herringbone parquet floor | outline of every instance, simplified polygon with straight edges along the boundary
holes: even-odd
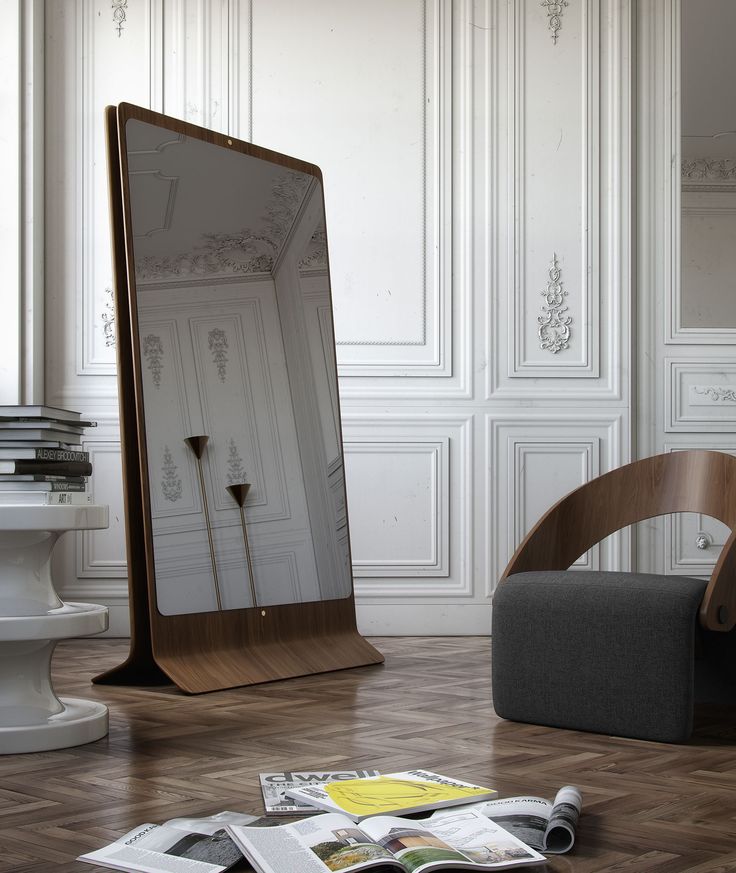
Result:
[[[696,735],[688,746],[677,747],[503,722],[495,716],[490,702],[489,641],[483,638],[392,638],[373,641],[386,656],[385,665],[190,697],[170,688],[147,690],[91,686],[89,676],[120,661],[128,647],[124,641],[75,641],[60,644],[53,664],[59,692],[97,698],[111,706],[110,736],[94,744],[50,753],[0,757],[0,872],[80,871],[96,869],[73,860],[78,854],[106,844],[136,824],[184,815],[208,814],[224,809],[262,813],[257,774],[265,770],[372,767],[387,772],[418,766],[495,786],[501,795],[533,792],[551,796],[562,783],[578,784],[584,795],[584,811],[574,852],[551,860],[543,870],[583,873],[723,873],[736,870],[736,716],[713,710],[698,715]]]

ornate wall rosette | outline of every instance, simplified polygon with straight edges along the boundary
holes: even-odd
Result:
[[[233,438],[229,438],[227,445],[228,447],[227,470],[227,485],[240,484],[246,482],[247,476],[246,472],[243,466],[243,461],[236,444]]]
[[[159,336],[152,334],[148,334],[143,340],[143,354],[147,363],[147,367],[151,373],[153,383],[156,388],[160,388],[163,368],[163,343]]]
[[[111,5],[113,21],[119,37],[122,37],[123,25],[126,20],[127,14],[128,0],[112,0]]]
[[[213,362],[217,369],[218,377],[222,383],[226,382],[228,357],[227,351],[229,347],[226,334],[221,328],[214,328],[208,332],[208,345],[212,356]]]
[[[174,460],[168,445],[165,445],[163,455],[161,488],[163,496],[167,501],[174,502],[178,501],[182,495],[182,481],[178,474],[178,468]]]
[[[561,278],[561,270],[555,253],[548,272],[549,278],[546,290],[541,293],[545,300],[541,308],[543,313],[538,318],[539,325],[538,334],[540,341],[540,348],[549,351],[554,354],[569,348],[571,335],[570,326],[573,320],[571,316],[565,314],[569,308],[563,305],[567,293],[563,288]]]
[[[542,0],[541,6],[547,9],[548,26],[552,34],[553,43],[556,44],[558,39],[558,34],[562,26],[562,17],[564,9],[568,4],[567,0]]]

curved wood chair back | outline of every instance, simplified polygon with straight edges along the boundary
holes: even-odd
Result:
[[[674,452],[655,456],[631,463],[594,479],[564,497],[541,518],[519,546],[502,576],[502,580],[516,573],[537,570],[565,570],[594,545],[618,530],[647,518],[679,512],[696,512],[715,518],[730,528],[731,534],[724,546],[714,569],[700,608],[700,624],[711,630],[730,631],[736,623],[736,457],[721,452],[696,450]]]

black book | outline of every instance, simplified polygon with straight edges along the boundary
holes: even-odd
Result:
[[[0,492],[24,492],[31,491],[54,492],[86,492],[87,488],[86,481],[76,482],[66,479],[51,481],[4,481],[0,480]]]
[[[88,461],[57,461],[35,460],[1,460],[0,465],[0,474],[21,475],[27,474],[34,475],[75,477],[92,475],[92,464]]]

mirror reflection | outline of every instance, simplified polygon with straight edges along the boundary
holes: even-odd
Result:
[[[684,328],[709,329],[736,328],[736,295],[734,287],[736,274],[736,114],[734,110],[733,83],[736,78],[736,55],[733,48],[733,35],[736,31],[736,4],[731,0],[681,0],[682,156],[681,227],[681,323]]]
[[[322,188],[315,176],[136,120],[126,122],[140,370],[158,611],[166,615],[255,607],[348,597],[352,589]]]

